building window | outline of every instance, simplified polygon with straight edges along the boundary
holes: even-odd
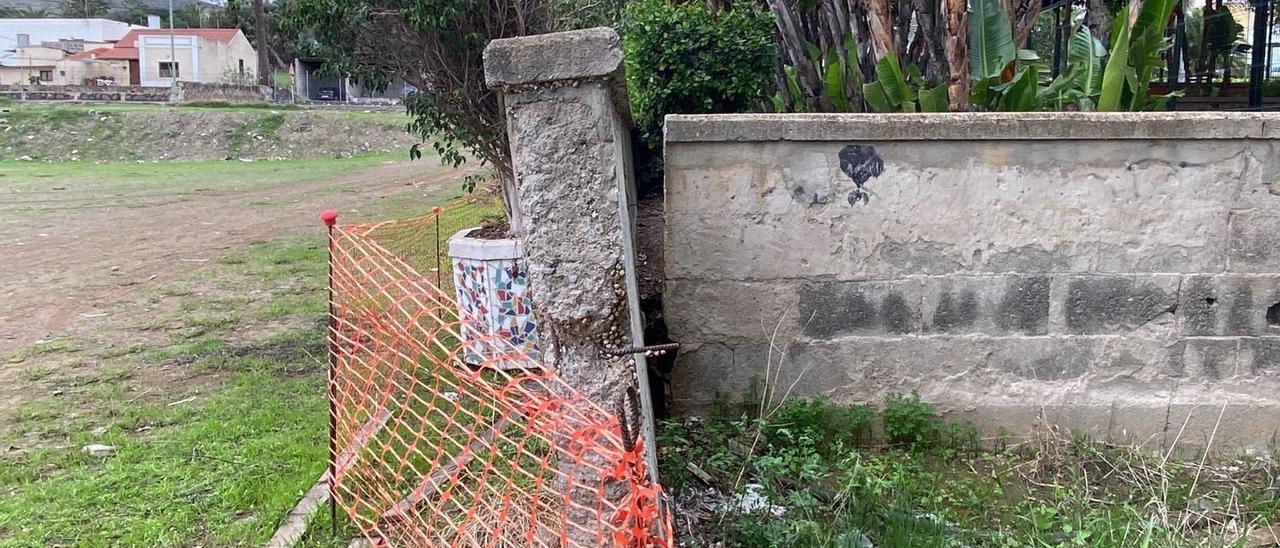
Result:
[[[39,80],[43,82],[51,82],[53,79],[53,70],[40,70],[39,73]]]
[[[244,60],[239,58],[238,63],[238,69],[240,74],[244,74],[245,70],[244,65]]]
[[[159,62],[159,76],[162,78],[176,78],[180,76],[180,63],[174,62]]]

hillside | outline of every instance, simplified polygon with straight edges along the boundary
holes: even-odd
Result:
[[[405,152],[416,140],[404,130],[404,115],[397,112],[374,112],[319,110],[232,109],[158,106],[32,105],[12,104],[0,109],[0,160],[62,161],[67,160],[102,161],[197,160],[233,159],[248,160],[331,157],[347,157],[360,154]]]

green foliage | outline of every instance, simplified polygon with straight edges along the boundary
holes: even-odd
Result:
[[[676,509],[698,508],[682,515],[677,545],[765,547],[790,546],[833,548],[944,546],[1046,547],[1053,546],[1237,546],[1243,532],[1265,527],[1280,510],[1280,499],[1267,494],[1273,474],[1256,474],[1256,467],[1275,467],[1265,458],[1245,463],[1234,457],[1204,469],[1198,461],[1181,463],[1143,449],[1096,443],[1085,438],[1040,438],[1010,447],[1002,430],[993,452],[981,446],[979,429],[970,422],[946,422],[935,418],[932,407],[912,396],[891,395],[885,400],[885,433],[899,432],[904,443],[853,448],[839,440],[842,415],[852,409],[860,418],[870,415],[863,407],[848,408],[820,399],[783,402],[760,421],[729,418],[658,422],[660,465],[664,485],[676,498]],[[1209,515],[1247,525],[1225,529],[1202,523],[1190,526],[1187,517]],[[758,505],[739,512],[736,495],[751,492]],[[691,464],[707,474],[707,481],[687,475]],[[1208,473],[1233,478],[1223,482],[1204,482]],[[719,492],[729,499],[721,504],[707,492]],[[908,440],[933,439],[941,443],[912,443]],[[821,448],[833,440],[830,452]]]
[[[918,68],[913,65],[908,67],[909,79],[904,76],[896,56],[889,54],[876,63],[875,70],[878,79],[874,82],[863,85],[863,94],[868,105],[877,112],[944,112],[948,110],[947,86],[926,81]]]
[[[272,86],[278,89],[293,89],[294,83],[294,77],[289,72],[277,70],[272,73]]]
[[[913,447],[929,447],[938,444],[941,428],[941,421],[936,417],[933,406],[920,400],[918,393],[912,392],[911,396],[895,393],[889,394],[886,398],[882,417],[886,441],[892,444]]]
[[[1113,24],[1110,52],[1104,71],[1101,94],[1097,105],[1099,111],[1142,110],[1162,108],[1168,96],[1151,98],[1148,94],[1149,84],[1156,71],[1164,62],[1160,55],[1171,46],[1171,41],[1165,37],[1165,27],[1175,4],[1174,0],[1151,0],[1136,4],[1141,9],[1134,18],[1129,10],[1135,5],[1127,6],[1120,11]]]
[[[850,34],[844,34],[841,49],[833,47],[824,52],[820,51],[817,45],[810,42],[804,44],[810,61],[822,76],[821,97],[811,97],[803,91],[796,68],[788,64],[783,65],[784,89],[779,90],[771,99],[775,112],[801,112],[824,111],[844,112],[861,111],[861,91],[863,86],[856,39]]]
[[[661,144],[663,119],[666,114],[739,112],[756,110],[765,104],[775,68],[776,50],[773,40],[773,17],[749,3],[737,4],[734,9],[712,14],[702,2],[677,5],[663,0],[637,0],[626,7],[621,27],[628,88],[634,119],[644,141],[656,149]]]
[[[870,440],[871,428],[874,416],[871,410],[865,406],[843,406],[834,404],[821,397],[810,399],[790,400],[779,405],[762,422],[761,431],[767,440],[800,439],[813,439],[815,448],[824,455],[831,455],[840,447],[852,447]]]
[[[513,5],[505,2],[470,0],[430,0],[408,4],[389,0],[300,0],[283,4],[282,32],[306,45],[307,54],[327,59],[322,69],[326,73],[347,75],[369,89],[384,89],[394,79],[399,78],[420,90],[406,98],[405,107],[412,120],[405,128],[431,146],[444,164],[456,166],[470,158],[493,165],[503,183],[512,183],[510,150],[497,95],[483,82],[483,50],[492,39],[557,31],[547,1],[534,0]],[[422,147],[415,145],[410,151],[410,158],[421,158]]]
[[[58,4],[58,12],[61,17],[70,18],[90,18],[101,17],[105,15],[110,11],[111,7],[107,0],[61,0]]]
[[[998,0],[972,0],[969,21],[969,64],[971,80],[980,81],[998,77],[1017,56],[1017,52],[1012,36],[1011,26],[1002,2]]]

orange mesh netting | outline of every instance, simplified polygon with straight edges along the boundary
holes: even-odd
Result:
[[[648,479],[641,442],[628,440],[617,416],[596,405],[502,338],[483,335],[477,326],[459,321],[453,296],[436,285],[437,273],[417,270],[413,265],[434,264],[437,221],[450,216],[448,212],[409,221],[330,227],[331,323],[329,334],[331,419],[334,433],[330,451],[332,490],[337,506],[374,544],[396,546],[670,546],[669,518],[660,508],[661,488]],[[473,350],[464,361],[464,345]]]

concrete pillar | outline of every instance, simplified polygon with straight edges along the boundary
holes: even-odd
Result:
[[[642,433],[647,439],[653,440],[644,354],[612,355],[621,348],[644,345],[636,282],[633,237],[634,206],[629,132],[631,122],[625,88],[619,36],[610,28],[596,28],[492,41],[484,53],[486,83],[500,93],[508,128],[518,203],[512,205],[522,215],[525,256],[544,360],[568,382],[610,412],[618,408],[628,387],[636,386],[639,397]]]

